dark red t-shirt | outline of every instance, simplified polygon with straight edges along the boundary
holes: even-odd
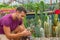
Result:
[[[0,34],[5,34],[3,28],[4,25],[8,27],[10,27],[11,31],[15,30],[17,28],[15,27],[19,27],[17,26],[22,24],[22,20],[17,20],[19,19],[14,20],[13,21],[12,16],[13,15],[9,14],[4,16],[0,19]]]

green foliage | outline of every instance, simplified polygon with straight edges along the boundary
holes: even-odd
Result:
[[[26,4],[23,4],[23,5],[27,10],[32,11],[34,7],[32,6],[35,5],[31,2],[30,2]]]
[[[44,16],[46,15],[42,15],[44,14],[43,11],[48,8],[47,4],[46,4],[42,1],[38,3],[33,3],[31,2],[27,4],[23,4],[23,5],[27,10],[32,11],[32,9],[35,13],[35,15],[34,22],[35,26],[33,30],[36,31],[32,34],[36,37],[40,37],[41,36],[40,32],[40,28],[37,26],[39,22],[37,21],[39,20],[38,15],[38,11],[40,11],[40,16],[42,23],[42,28],[44,26],[43,23],[44,25],[44,20],[46,20],[48,18]],[[27,25],[27,24],[26,23],[26,25]]]
[[[26,16],[23,21],[24,24],[27,29],[28,26],[28,22],[26,18]]]
[[[7,7],[9,5],[1,3],[0,4],[0,8],[5,7]]]
[[[37,25],[37,27],[34,27],[34,32],[35,30],[34,35],[36,37],[41,37],[40,33],[40,29]]]
[[[45,19],[46,21],[46,15],[43,15],[48,13],[43,13],[45,10],[46,9],[48,8],[47,4],[46,4],[42,1],[41,0],[39,4],[41,5],[39,5],[40,13],[40,17],[42,24],[41,26],[44,28],[44,24],[43,26]]]
[[[39,4],[40,12],[46,11],[44,10],[47,9],[49,7],[47,3],[46,5],[43,1],[40,1]]]
[[[38,10],[43,11],[48,8],[48,4],[46,4],[42,1],[41,1],[37,3],[30,2],[26,4],[23,4],[23,5],[27,10],[32,11],[33,9],[34,13],[36,11],[40,11]]]
[[[20,6],[21,6],[23,5],[19,5],[9,6],[8,4],[0,3],[0,8],[12,8]]]

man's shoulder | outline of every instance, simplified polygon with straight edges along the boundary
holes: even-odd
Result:
[[[8,15],[3,16],[0,20],[8,20],[10,18],[11,14],[6,14]]]

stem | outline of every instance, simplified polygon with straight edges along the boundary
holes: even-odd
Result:
[[[36,10],[35,13],[35,27],[38,23],[38,15]]]

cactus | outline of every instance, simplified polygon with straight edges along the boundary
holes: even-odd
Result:
[[[44,24],[45,36],[48,37],[49,35],[49,22],[48,24],[45,20]]]
[[[56,13],[54,16],[53,25],[56,26],[57,26],[58,19],[58,15]]]
[[[55,29],[56,33],[56,36],[59,37],[60,37],[60,24],[59,22]]]
[[[45,31],[41,26],[40,28],[40,33],[41,37],[45,37]]]
[[[50,37],[51,35],[52,30],[50,29],[52,28],[51,23],[51,19],[48,19],[51,17],[49,16],[46,14],[45,13],[45,17],[44,21],[45,19],[44,24],[45,35],[46,37]]]

